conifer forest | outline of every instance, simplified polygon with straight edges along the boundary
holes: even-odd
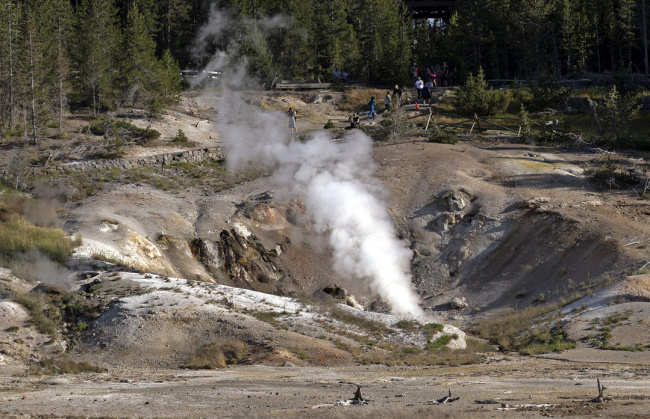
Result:
[[[334,70],[347,71],[352,79],[379,84],[410,83],[409,69],[415,62],[423,68],[448,61],[456,85],[481,68],[487,79],[573,78],[585,73],[648,73],[647,0],[458,0],[450,21],[413,19],[400,0],[93,0],[0,0],[0,133],[20,128],[35,143],[41,126],[48,124],[60,126],[64,113],[72,107],[85,107],[95,114],[133,103],[146,106],[155,113],[182,89],[180,69],[204,69],[209,56],[205,51],[236,47],[236,54],[247,63],[249,72],[259,78],[259,86],[269,86],[276,80],[329,80]],[[226,10],[232,23],[220,39],[210,39],[198,49],[195,40],[215,9]]]

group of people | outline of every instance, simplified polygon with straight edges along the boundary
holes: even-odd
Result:
[[[349,79],[349,73],[345,72],[347,71],[342,71],[342,72],[337,68],[333,71],[332,75],[334,80],[340,79],[345,83],[347,83]]]
[[[449,80],[449,72],[446,61],[440,65],[436,65],[432,70],[429,66],[424,68],[424,81],[419,74],[419,67],[414,63],[411,69],[411,74],[413,78],[418,100],[422,100],[422,104],[431,104],[432,91],[434,87],[447,87]],[[404,91],[405,90],[396,84],[392,92],[388,91],[384,97],[384,103],[386,111],[391,111],[394,102],[397,108],[401,107]],[[293,108],[289,108],[289,127],[292,133],[297,133],[296,122],[296,112]],[[377,102],[373,95],[368,104],[369,112],[367,120],[375,119],[377,114],[375,109]],[[341,79],[346,83],[349,77],[347,72],[340,72],[337,67],[333,73],[334,79]],[[355,113],[349,118],[350,128],[358,128],[360,121],[359,114]]]
[[[413,63],[410,70],[413,81],[415,82],[424,75],[424,84],[431,83],[431,87],[448,87],[449,81],[449,69],[446,62],[443,62],[442,65],[438,64],[432,68],[428,66],[425,68],[422,75],[420,74],[419,69],[416,63]]]

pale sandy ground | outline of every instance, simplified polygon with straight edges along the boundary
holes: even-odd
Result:
[[[307,417],[363,418],[520,417],[557,416],[582,417],[650,417],[650,385],[648,365],[629,365],[565,362],[521,357],[514,355],[496,355],[489,364],[455,367],[390,368],[382,366],[362,366],[329,368],[240,366],[219,371],[146,371],[49,377],[12,375],[12,370],[3,369],[0,378],[0,416],[5,417],[74,417],[139,418],[173,417],[191,418],[234,417],[300,418]],[[362,386],[362,395],[371,401],[366,406],[336,406],[337,402],[351,398],[358,385]],[[613,399],[602,404],[589,402],[596,394],[596,377],[606,386],[605,395]],[[457,402],[441,405],[431,405],[428,401],[443,398],[450,389]],[[492,400],[493,404],[477,404],[477,400]]]

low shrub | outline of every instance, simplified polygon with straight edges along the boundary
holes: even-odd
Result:
[[[374,320],[366,319],[365,317],[357,316],[345,310],[336,307],[331,310],[330,314],[333,319],[349,324],[354,325],[365,331],[373,333],[382,333],[389,332],[389,330],[385,324]]]
[[[32,372],[44,372],[48,374],[75,374],[92,372],[95,373],[101,373],[106,371],[106,369],[85,361],[78,362],[73,360],[70,356],[56,359],[54,358],[45,358],[37,364],[41,371],[34,371],[34,367],[30,368]]]
[[[436,323],[426,323],[422,328],[423,332],[427,335],[427,340],[429,340],[436,334],[443,331],[444,327],[442,324]]]
[[[53,338],[57,336],[58,324],[61,320],[61,312],[55,307],[49,305],[44,296],[37,294],[22,294],[14,296],[13,300],[27,309],[31,315],[30,319],[30,323],[35,326],[38,331]]]
[[[609,187],[609,189],[627,187],[635,185],[639,183],[641,179],[636,173],[619,170],[607,162],[605,162],[597,169],[590,171],[593,180],[605,186]]]
[[[179,143],[184,144],[188,142],[189,140],[187,136],[184,132],[183,130],[179,129],[176,135],[174,136],[173,141],[175,143]]]
[[[535,324],[542,322],[545,317],[560,307],[559,303],[552,304],[541,304],[529,307],[519,311],[512,310],[496,317],[480,321],[470,325],[468,330],[479,337],[488,341],[504,350],[516,350],[530,343],[528,337],[529,334]]]
[[[575,343],[567,341],[567,337],[559,325],[556,324],[551,327],[545,327],[539,328],[528,333],[524,341],[520,344],[518,349],[519,353],[526,355],[532,355],[551,352],[560,352],[566,350],[571,349],[576,347]]]
[[[429,137],[429,141],[436,143],[447,144],[457,144],[459,140],[458,135],[454,132],[450,130],[444,129],[433,129]]]
[[[428,350],[432,350],[441,349],[443,348],[453,340],[458,339],[458,336],[454,334],[455,335],[445,335],[441,336],[433,342],[426,344],[425,348]]]
[[[229,364],[233,364],[241,361],[249,349],[245,343],[236,341],[227,341],[225,342],[211,342],[199,349],[191,356],[189,361],[181,366],[182,368],[195,369],[213,369],[224,368]]]
[[[106,118],[102,118],[90,125],[89,130],[92,134],[103,136],[120,138],[128,142],[132,142],[136,144],[146,144],[160,137],[161,133],[158,131],[149,127],[145,128],[140,128],[126,121]]]

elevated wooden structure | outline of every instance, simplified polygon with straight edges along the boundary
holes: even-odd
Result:
[[[455,9],[455,0],[403,0],[403,2],[411,11],[413,18],[418,19],[441,19],[447,22]]]

